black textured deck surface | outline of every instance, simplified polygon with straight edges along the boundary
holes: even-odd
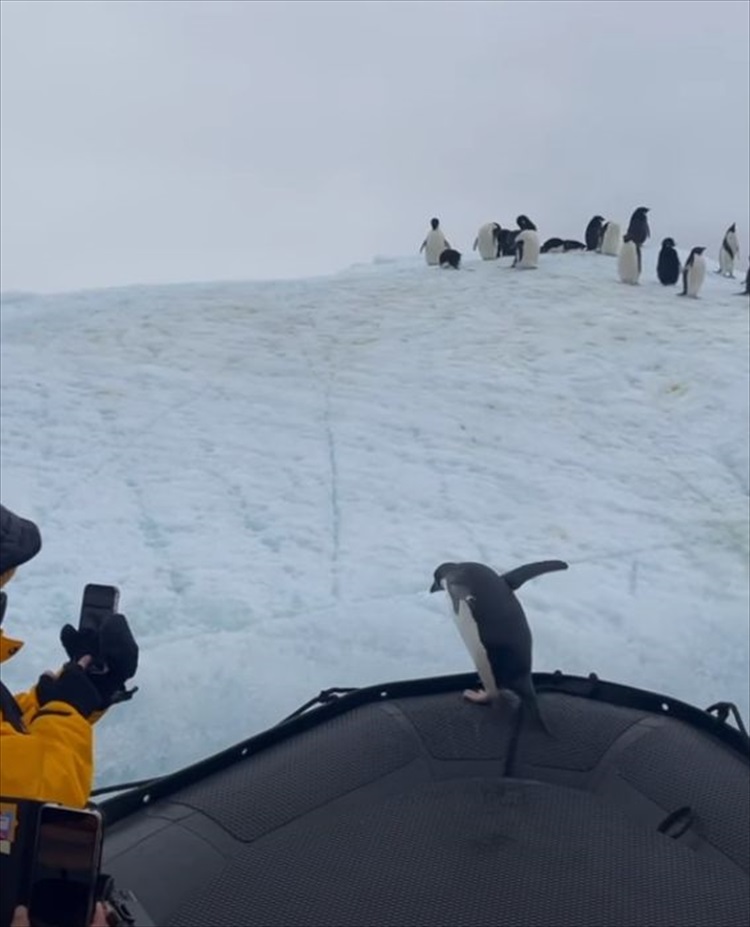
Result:
[[[674,720],[558,694],[542,695],[543,708],[554,736],[522,730],[514,767],[521,778],[502,778],[514,712],[512,701],[501,710],[469,705],[452,693],[360,707],[177,793],[162,810],[158,805],[117,825],[105,851],[106,870],[136,892],[159,925],[264,925],[268,927],[401,927],[405,925],[527,927],[636,927],[745,927],[750,920],[748,764],[719,744]],[[694,811],[694,827],[679,841],[660,834],[656,826],[668,813],[686,804]],[[147,834],[159,816],[181,818]]]

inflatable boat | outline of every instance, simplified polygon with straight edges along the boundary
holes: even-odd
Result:
[[[703,710],[661,695],[589,677],[569,676],[559,672],[533,675],[550,734],[526,725],[511,696],[500,705],[477,706],[462,698],[462,690],[479,682],[474,674],[405,681],[354,690],[328,690],[277,726],[188,768],[97,801],[108,825],[102,868],[133,901],[131,921],[168,927],[250,925],[254,927],[453,927],[553,927],[746,927],[750,920],[750,740],[735,707],[724,702]]]

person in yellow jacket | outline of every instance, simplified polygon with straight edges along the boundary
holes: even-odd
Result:
[[[93,782],[93,725],[113,703],[131,698],[136,689],[126,690],[124,683],[136,673],[139,650],[123,615],[111,614],[98,630],[78,630],[66,624],[60,637],[69,659],[58,673],[44,672],[31,690],[13,696],[0,679],[0,927],[28,924],[26,908],[17,905],[24,891],[38,808],[46,801],[81,808],[88,803]],[[0,505],[0,664],[19,652],[23,642],[7,636],[1,628],[8,600],[4,588],[19,567],[37,555],[42,544],[38,526]],[[99,904],[92,927],[105,920],[104,908]],[[91,664],[96,654],[96,672]]]
[[[85,669],[87,662],[85,657],[79,661],[67,663],[58,675],[43,674],[33,689],[13,696],[0,680],[0,794],[4,800],[15,799],[42,802],[50,801],[81,808],[89,799],[93,778],[93,742],[92,723],[105,707],[101,696]],[[17,568],[35,556],[41,548],[41,535],[36,525],[0,506],[0,589],[13,577]],[[0,626],[0,663],[5,661],[21,650],[22,642],[6,636]],[[0,609],[5,610],[6,597],[3,592]]]

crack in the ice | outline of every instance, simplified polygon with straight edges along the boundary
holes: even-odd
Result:
[[[335,437],[333,431],[331,415],[331,401],[330,386],[327,385],[325,390],[323,419],[328,453],[330,482],[330,500],[332,543],[331,584],[331,594],[334,600],[338,600],[340,596],[340,584],[339,577],[340,555],[341,513],[340,509],[338,464]]]

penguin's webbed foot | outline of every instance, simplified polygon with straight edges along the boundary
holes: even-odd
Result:
[[[490,697],[486,690],[482,689],[478,690],[472,690],[466,689],[463,693],[464,698],[476,704],[490,704]]]

